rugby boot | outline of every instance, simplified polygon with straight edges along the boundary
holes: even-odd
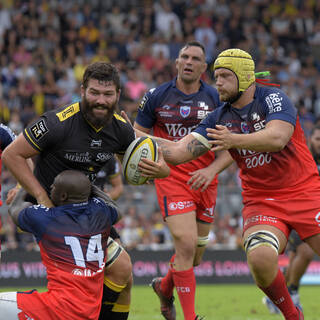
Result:
[[[301,310],[302,311],[303,311],[302,304],[301,306],[300,300],[300,296],[298,292],[299,291],[293,290],[289,290],[290,295],[295,306]]]
[[[205,318],[206,317],[202,317],[198,315],[197,315],[195,319],[196,320],[204,320]]]
[[[272,314],[279,314],[281,313],[278,307],[271,301],[269,297],[266,296],[262,298],[263,305],[264,303],[268,309],[271,315]]]
[[[150,285],[151,285],[154,291],[158,296],[160,300],[160,307],[161,313],[166,320],[176,320],[176,310],[174,304],[174,295],[169,298],[163,295],[161,291],[161,283],[162,277],[158,277],[153,279]]]

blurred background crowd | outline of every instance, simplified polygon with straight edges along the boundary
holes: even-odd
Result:
[[[219,52],[227,48],[238,47],[251,53],[255,60],[257,71],[270,70],[273,82],[278,83],[296,105],[307,139],[312,127],[320,122],[320,1],[314,0],[127,0],[28,0],[0,0],[0,121],[8,126],[18,135],[31,120],[46,111],[79,100],[82,75],[87,65],[95,61],[108,61],[116,65],[121,73],[122,94],[119,106],[134,120],[139,103],[145,91],[171,79],[176,75],[175,62],[179,50],[185,42],[195,39],[204,44],[209,68],[203,79],[214,85],[210,66]],[[124,243],[128,248],[149,249],[171,248],[171,238],[160,214],[153,184],[139,187],[126,186],[118,201],[120,209],[125,217],[118,226]],[[232,166],[220,175],[219,192],[215,214],[216,218],[210,237],[210,248],[238,248],[241,231],[241,191],[236,168]],[[17,231],[7,214],[7,208],[4,204],[0,209],[3,225],[0,235],[3,243],[3,249],[22,247],[27,250],[38,249],[31,235]],[[6,198],[7,191],[16,184],[4,167],[2,178],[2,199]]]

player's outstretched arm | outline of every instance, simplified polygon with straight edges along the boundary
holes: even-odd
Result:
[[[22,133],[3,151],[2,158],[4,164],[10,171],[16,179],[26,191],[36,198],[38,203],[46,206],[47,207],[52,207],[53,205],[46,192],[33,174],[30,167],[28,163],[32,157],[40,153],[30,145],[26,140]]]
[[[150,129],[144,128],[137,124],[136,123],[134,129],[137,137],[148,136],[155,140],[161,148],[164,160],[174,165],[176,165],[190,161],[197,158],[205,153],[209,150],[204,144],[197,140],[194,136],[190,134],[178,141],[172,141],[147,134]],[[130,120],[124,111],[122,111],[121,114],[126,120],[126,121],[130,123]]]
[[[23,209],[32,205],[32,203],[24,201],[25,197],[27,194],[27,192],[23,189],[21,187],[15,196],[8,209],[9,214],[16,225],[18,225],[18,218],[20,213]]]

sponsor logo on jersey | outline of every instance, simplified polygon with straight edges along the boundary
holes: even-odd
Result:
[[[258,113],[255,112],[251,114],[251,117],[252,121],[260,121],[260,115],[259,117]]]
[[[148,97],[147,92],[143,97],[140,103],[138,108],[141,110],[143,110],[145,105],[148,100]],[[150,89],[148,93],[152,94],[153,92],[156,88],[151,88],[153,89]]]
[[[34,140],[39,141],[43,136],[49,132],[49,131],[44,120],[42,119],[38,121],[32,126],[31,126],[30,130],[31,136],[32,136]]]
[[[276,93],[269,94],[266,98],[265,100],[267,104],[269,109],[269,113],[271,113],[280,112],[282,109],[282,102],[283,98],[280,96],[280,92],[274,92]]]
[[[185,209],[190,207],[194,204],[193,203],[192,201],[180,201],[178,202],[173,202],[169,203],[168,207],[169,207],[170,211],[171,209],[172,211]]]
[[[173,114],[168,111],[171,109],[171,106],[167,105],[163,105],[165,106],[162,106],[159,112],[159,116],[163,118],[172,118]]]
[[[267,216],[263,215],[255,215],[257,216],[253,216],[247,219],[246,220],[244,224],[244,226],[245,226],[252,223],[257,223],[257,222],[261,223],[265,222],[274,223],[274,224],[278,223],[278,218],[274,217]]]
[[[69,106],[60,112],[55,115],[59,118],[59,119],[61,122],[67,119],[75,114],[80,111],[80,107],[79,102],[78,102]]]
[[[209,110],[209,106],[203,101],[199,101],[198,103],[198,107],[203,109],[204,110]]]
[[[204,214],[202,215],[212,218],[214,215],[214,207],[210,207],[212,208],[206,208]]]
[[[191,112],[191,107],[189,106],[180,106],[180,115],[184,118],[185,118],[189,116]]]
[[[90,147],[94,149],[96,148],[100,148],[102,145],[102,141],[101,139],[99,140],[92,140],[90,144]]]
[[[185,127],[180,123],[165,123],[165,126],[169,135],[172,137],[181,138],[191,133],[193,129],[195,129],[197,125],[192,126],[187,128]]]
[[[94,274],[100,273],[104,271],[105,264],[104,261],[101,265],[101,267],[96,271],[91,270],[87,268],[84,269],[76,268],[71,271],[72,274],[74,275],[86,277],[90,277],[96,275]]]
[[[96,161],[99,162],[105,162],[112,158],[113,154],[111,153],[98,153],[96,157]]]
[[[201,120],[205,118],[211,111],[210,109],[209,111],[209,106],[203,101],[198,101],[198,107],[201,108],[201,109],[197,111],[197,119],[200,119]]]
[[[260,121],[256,123],[253,124],[253,126],[256,132],[257,131],[258,131],[265,128],[266,120],[261,120],[263,121]]]
[[[71,152],[65,154],[64,158],[70,161],[80,163],[90,163],[91,161],[91,157],[89,153],[90,152],[84,152],[80,153],[76,152],[73,153]]]
[[[248,124],[246,123],[248,122],[241,122],[241,131],[246,134],[251,132],[250,131]]]

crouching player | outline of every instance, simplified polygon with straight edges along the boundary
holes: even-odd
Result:
[[[42,205],[32,205],[24,200],[27,193],[21,188],[9,207],[9,213],[14,221],[22,230],[33,233],[39,245],[43,264],[47,267],[48,291],[40,293],[35,290],[24,292],[8,292],[0,294],[0,310],[1,318],[9,320],[18,319],[41,319],[98,320],[103,290],[104,267],[106,262],[106,255],[110,230],[113,224],[118,221],[119,217],[115,208],[98,197],[89,198],[91,194],[91,184],[88,178],[81,172],[72,170],[67,170],[62,172],[55,178],[51,188],[50,198],[55,207],[49,208]]]

